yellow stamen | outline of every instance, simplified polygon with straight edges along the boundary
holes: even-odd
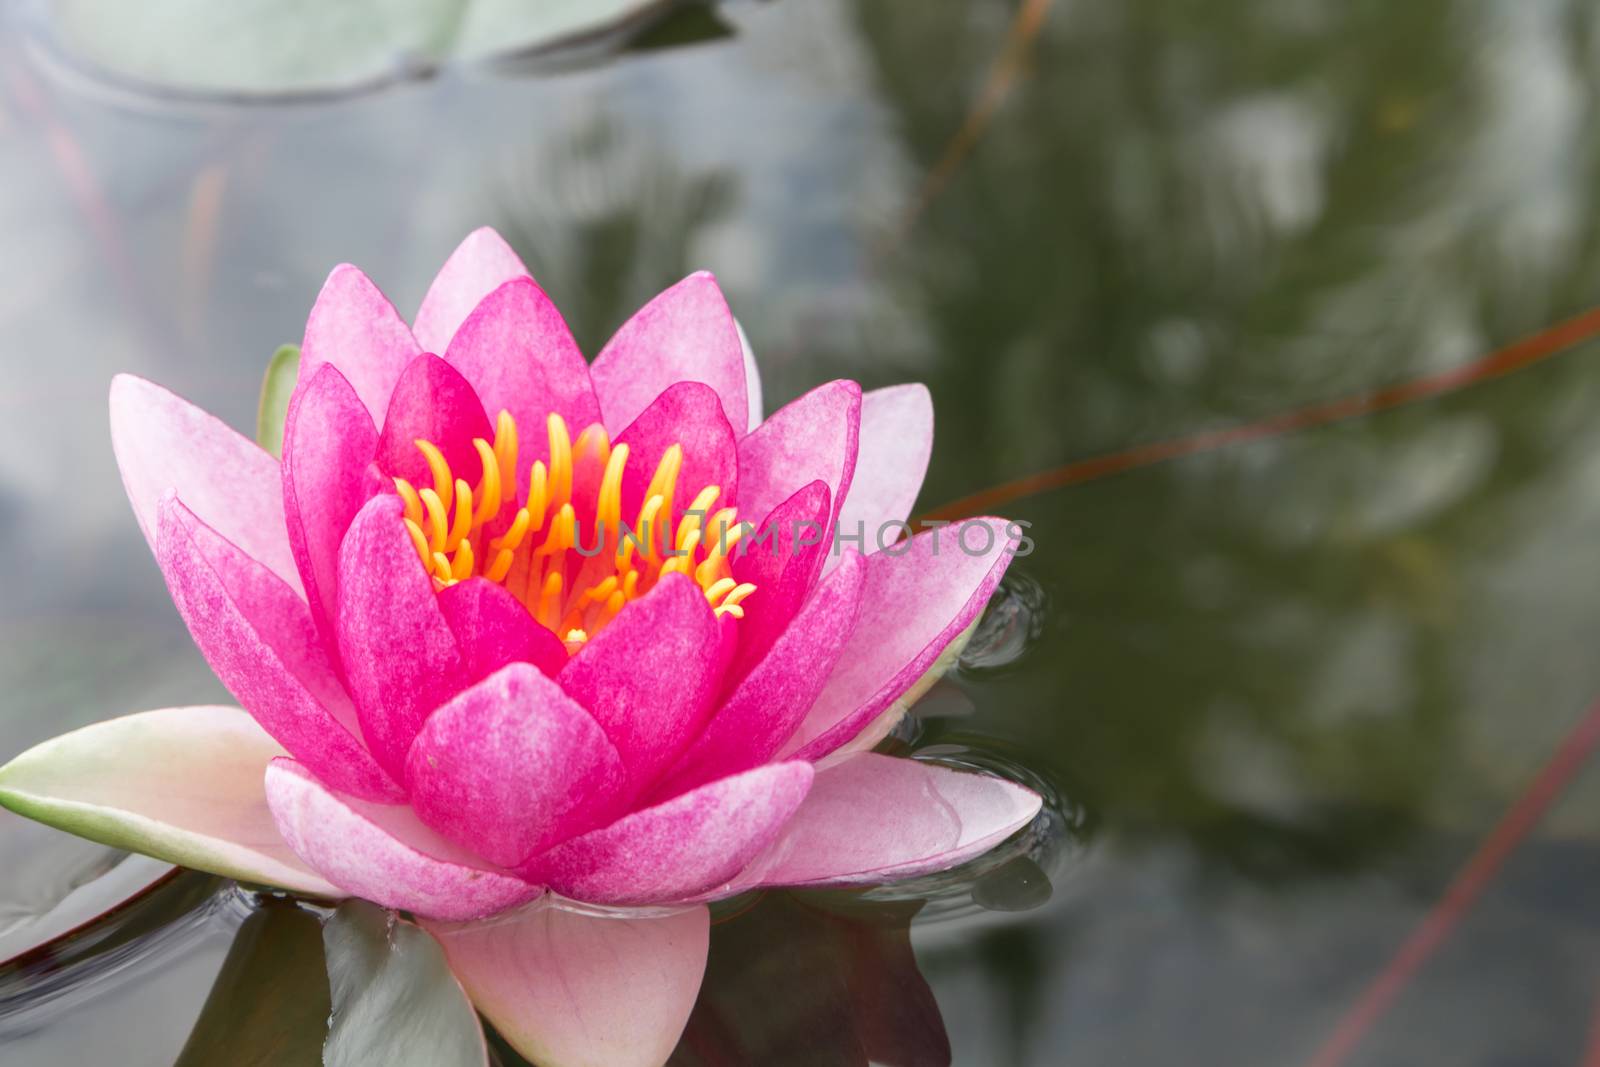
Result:
[[[530,465],[525,501],[516,500],[519,440],[515,419],[503,410],[497,417],[493,439],[472,439],[480,474],[475,485],[454,475],[441,449],[424,439],[414,442],[427,463],[432,485],[421,489],[404,478],[393,478],[408,537],[438,591],[477,575],[507,586],[541,625],[560,635],[573,652],[669,573],[681,573],[695,581],[718,616],[744,617],[743,602],[756,587],[735,580],[727,555],[747,529],[731,506],[712,511],[721,495],[720,486],[700,486],[677,523],[674,513],[685,459],[681,444],[664,449],[641,499],[635,526],[628,528],[621,510],[630,446],[611,443],[603,426],[591,424],[573,441],[560,414],[547,416],[549,456]],[[584,488],[582,500],[572,497],[579,480]]]
[[[453,519],[445,546],[445,551],[454,551],[470,532],[473,521],[473,501],[471,489],[464,480],[456,479],[455,484],[456,505]]]
[[[405,514],[406,519],[415,524],[420,525],[423,520],[423,506],[414,487],[406,479],[395,477],[393,481],[397,492],[404,504]]]
[[[433,488],[446,509],[452,502],[452,480],[448,463],[440,450],[432,443],[419,439],[413,443],[421,451],[427,463],[434,483]]]
[[[473,444],[479,456],[482,467],[482,477],[477,494],[479,501],[473,513],[474,525],[484,525],[499,513],[501,502],[501,478],[500,461],[487,441],[475,437]]]
[[[443,550],[447,536],[446,507],[435,490],[431,488],[423,488],[418,495],[425,506],[429,534],[428,541],[430,552],[438,552]]]

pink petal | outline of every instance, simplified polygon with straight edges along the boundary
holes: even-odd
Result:
[[[387,475],[405,478],[419,488],[433,485],[430,470],[415,442],[420,439],[438,446],[455,476],[475,486],[482,473],[482,463],[471,441],[477,437],[493,443],[494,433],[475,391],[459,371],[435,355],[422,355],[409,364],[395,386],[383,422],[375,458]]]
[[[1012,558],[1006,549],[1013,544],[1003,519],[983,518],[942,529],[926,531],[891,549],[867,556],[867,574],[857,628],[834,674],[783,753],[815,761],[848,741],[925,674],[945,648],[980,614]],[[970,524],[971,529],[965,536],[959,531]]]
[[[410,750],[406,769],[412,807],[425,823],[492,862],[509,867],[563,839],[596,827],[615,806],[615,795],[625,776],[620,758],[592,717],[551,680],[527,663],[508,666],[441,707],[427,721]]]
[[[627,426],[661,393],[679,381],[701,381],[718,393],[726,418],[738,435],[747,429],[748,410],[743,351],[734,319],[712,274],[699,271],[656,296],[618,330],[591,365],[590,372],[607,427]]]
[[[491,420],[503,409],[512,415],[520,433],[518,484],[525,487],[526,473],[536,459],[548,459],[547,416],[560,413],[573,436],[600,419],[600,408],[590,383],[587,364],[557,308],[531,278],[521,277],[508,281],[486,296],[462,323],[444,356],[472,384]]]
[[[831,498],[827,485],[818,479],[801,488],[771,512],[756,533],[746,534],[734,548],[731,569],[736,580],[757,587],[745,603],[746,615],[737,630],[738,646],[728,677],[734,683],[744,676],[766,653],[785,630],[810,593],[832,547],[830,529]]]
[[[927,762],[866,753],[816,774],[813,789],[776,844],[738,878],[733,888],[742,891],[758,885],[777,886],[875,884],[946,869],[982,854],[1032,821],[1043,805],[1039,796],[1025,787],[994,776],[954,770]]]
[[[716,393],[699,382],[680,382],[663,391],[614,441],[618,444],[626,443],[630,449],[622,487],[622,512],[625,522],[632,523],[644,501],[644,494],[664,453],[674,443],[682,446],[683,460],[673,501],[675,523],[702,488],[717,486],[722,490],[711,511],[719,510],[737,500],[738,476],[735,433],[724,416]],[[708,523],[711,515],[701,516],[702,527]],[[632,531],[643,538],[647,531]]]
[[[771,764],[712,782],[660,804],[633,813],[604,828],[573,839],[517,867],[518,873],[574,900],[603,904],[646,904],[688,899],[728,882],[776,838],[807,795],[814,773],[809,763],[794,761]]]
[[[468,235],[446,261],[433,281],[416,315],[413,332],[424,350],[436,353],[445,352],[458,329],[484,297],[512,279],[528,277],[528,271],[514,251],[492,228],[482,227]]]
[[[374,799],[393,799],[402,795],[398,785],[378,766],[357,738],[353,710],[337,679],[305,605],[285,583],[201,521],[177,499],[170,496],[161,509],[157,557],[179,611],[201,651],[225,686],[273,738],[327,781],[352,794]]]
[[[431,582],[401,521],[402,503],[394,494],[374,497],[361,509],[348,532],[340,552],[338,629],[340,653],[364,738],[377,761],[397,779],[403,779],[406,753],[428,713],[459,690],[463,680],[463,660],[451,629],[441,611]]]
[[[443,946],[450,966],[476,1006],[524,1058],[553,1067],[658,1067],[670,1058],[693,1008],[705,970],[709,941],[709,912],[702,906],[659,917],[592,916],[552,906],[536,906],[504,917],[458,926],[424,923]]]
[[[572,657],[557,679],[563,689],[595,717],[629,769],[627,795],[634,796],[681,753],[705,722],[724,666],[719,627],[704,594],[688,577],[672,573],[640,600],[634,601]]]
[[[369,495],[367,469],[376,450],[377,432],[365,406],[336,367],[328,364],[294,391],[287,414],[283,441],[282,494],[288,534],[316,626],[329,648],[336,648],[333,624],[337,603],[337,564],[339,547],[348,526]]]
[[[439,608],[454,634],[463,658],[465,684],[475,683],[510,663],[529,663],[545,674],[553,677],[566,665],[569,657],[564,644],[556,635],[537,623],[519,600],[502,586],[481,577],[475,577],[440,590],[437,597]]]
[[[783,746],[821,691],[855,626],[865,572],[864,561],[854,550],[847,550],[838,568],[824,580],[792,623],[715,713],[705,729],[668,775],[666,784],[652,791],[656,797],[670,797],[699,785],[764,763]]]
[[[161,500],[172,489],[200,519],[285,581],[297,593],[301,584],[285,529],[279,465],[272,456],[212,416],[155,384],[130,375],[117,375],[110,390],[110,426],[113,447],[128,496],[146,541],[155,549]]]
[[[933,405],[926,386],[916,383],[869,391],[862,395],[859,452],[849,491],[838,514],[841,530],[848,533],[863,532],[867,551],[875,549],[879,532],[886,523],[903,523],[911,513],[927,469],[933,441]],[[890,530],[884,538],[891,545],[898,535]]]
[[[342,890],[381,905],[447,920],[471,919],[493,914],[535,898],[542,889],[509,875],[488,869],[422,824],[407,806],[373,804],[329,791],[300,763],[279,757],[266,770],[266,798],[278,830],[297,856]]]
[[[343,263],[330,273],[309,315],[302,346],[298,381],[308,383],[324,365],[335,365],[350,383],[375,421],[382,419],[393,390],[405,368],[422,352],[407,325],[381,291],[356,267]]]
[[[759,522],[804,485],[821,479],[830,490],[835,515],[850,486],[857,457],[862,392],[856,382],[838,380],[819,386],[776,412],[740,442],[738,450],[741,484],[740,515],[748,521]]]

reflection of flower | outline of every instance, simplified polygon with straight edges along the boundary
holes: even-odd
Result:
[[[909,936],[910,924],[922,902],[849,902],[849,907],[830,907],[822,900],[806,901],[786,893],[772,893],[741,915],[713,927],[710,959],[702,991],[673,1062],[674,1067],[726,1064],[759,1064],[769,1067],[825,1064],[849,1067],[883,1064],[898,1067],[939,1067],[950,1063],[951,1051],[939,1006],[918,967]]]
[[[436,278],[411,328],[358,269],[336,268],[311,312],[278,462],[207,415],[146,381],[121,377],[112,388],[112,439],[135,511],[197,645],[251,717],[221,709],[168,709],[111,721],[43,745],[0,772],[0,797],[9,807],[87,836],[226,875],[327,896],[355,895],[427,918],[476,1004],[534,1059],[563,1063],[600,1029],[648,1025],[649,1039],[599,1057],[606,1063],[663,1058],[694,999],[707,951],[704,901],[758,886],[871,883],[952,865],[984,850],[1032,818],[1039,798],[1001,780],[863,753],[980,612],[1009,559],[1004,525],[990,519],[987,554],[936,543],[934,530],[870,556],[846,548],[835,560],[820,530],[901,522],[915,499],[931,441],[931,406],[918,385],[866,393],[845,380],[820,387],[761,422],[758,381],[727,306],[710,275],[694,275],[655,298],[586,366],[558,312],[495,233],[471,235]],[[676,908],[664,918],[592,919],[544,906],[512,912],[547,889],[590,906]],[[589,994],[557,1011],[546,984]]]

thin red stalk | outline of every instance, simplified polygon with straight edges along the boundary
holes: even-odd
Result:
[[[1587,1050],[1582,1063],[1582,1067],[1600,1067],[1600,998],[1597,999],[1587,1046]]]
[[[1600,307],[1596,307],[1462,366],[1379,389],[1280,413],[1254,422],[1141,445],[1117,452],[1074,462],[973,493],[930,512],[924,518],[953,520],[991,512],[1018,499],[1165,461],[1226,446],[1255,441],[1430,399],[1515,371],[1600,336]]]
[[[1374,980],[1370,982],[1308,1062],[1306,1067],[1339,1067],[1397,999],[1415,975],[1454,930],[1510,856],[1600,745],[1600,702],[1596,702],[1568,734],[1525,791],[1489,833],[1438,900]],[[1596,1052],[1592,1051],[1585,1067],[1597,1067]]]

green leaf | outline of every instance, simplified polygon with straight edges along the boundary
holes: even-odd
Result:
[[[239,96],[277,96],[349,92],[427,73],[449,62],[546,51],[636,29],[670,8],[668,0],[346,0],[334,4],[323,0],[151,0],[58,0],[50,6],[56,38],[71,55],[104,73],[167,93]]]
[[[300,349],[298,345],[287,344],[279,347],[271,358],[263,380],[258,408],[257,443],[273,455],[280,457],[287,409],[297,378],[300,359]]]
[[[321,923],[315,914],[286,902],[268,900],[245,920],[237,933],[204,1006],[174,1067],[204,1067],[224,1063],[238,1067],[319,1067],[330,1008],[330,990],[324,960]]]
[[[341,904],[324,926],[323,939],[332,996],[332,1018],[322,1058],[327,1067],[363,1067],[372,1063],[402,1067],[483,1067],[488,1063],[485,1039],[475,1011],[447,963],[441,946],[427,932],[370,903],[352,900]]]

